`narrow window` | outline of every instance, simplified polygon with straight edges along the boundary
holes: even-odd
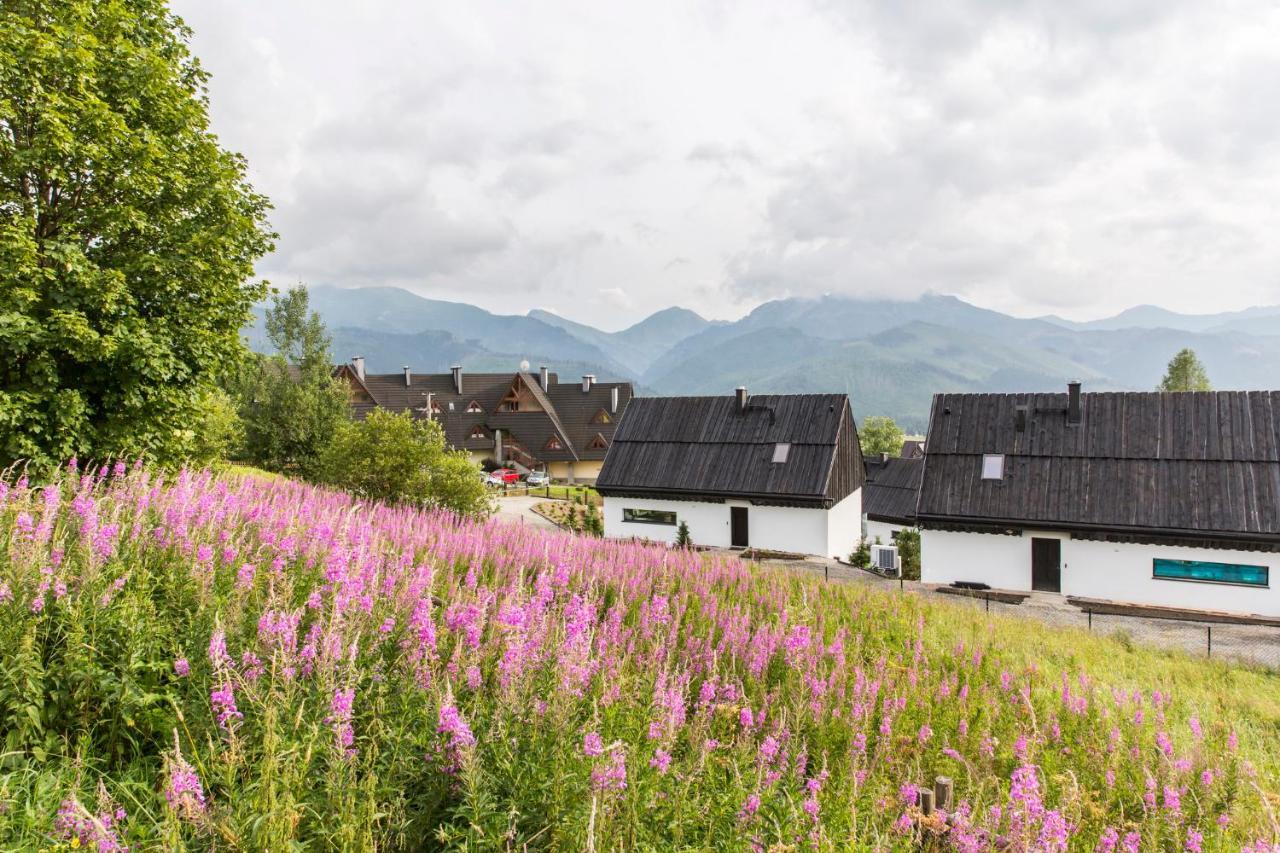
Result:
[[[677,514],[673,511],[666,511],[634,508],[623,508],[623,522],[654,524],[673,526],[677,524]]]
[[[789,455],[790,443],[776,443],[773,452],[772,462],[778,464],[786,462]]]
[[[1002,480],[1003,476],[1004,458],[1003,454],[987,454],[983,456],[982,469],[982,479],[987,480]]]
[[[1231,564],[1202,561],[1155,558],[1153,562],[1153,578],[1160,579],[1248,586],[1267,588],[1269,584],[1269,568],[1265,566]]]

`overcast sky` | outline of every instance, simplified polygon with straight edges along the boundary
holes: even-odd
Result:
[[[1280,1],[1085,0],[906,2],[651,0],[641,3],[485,0],[175,0],[174,8],[194,29],[193,49],[210,71],[213,122],[226,144],[247,156],[255,185],[272,198],[279,248],[260,268],[276,284],[395,285],[512,314],[540,307],[607,328],[618,328],[675,303],[713,317],[734,318],[769,298],[830,293],[907,298],[932,290],[1023,316],[1052,312],[1083,320],[1146,301],[1185,311],[1212,311],[1280,301]]]

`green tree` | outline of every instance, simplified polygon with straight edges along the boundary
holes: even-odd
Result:
[[[161,0],[6,0],[0,15],[0,462],[24,457],[43,467],[70,456],[143,456],[172,463],[195,456],[221,371],[244,358],[240,332],[265,285],[251,281],[255,261],[271,248],[273,236],[266,226],[267,201],[247,184],[244,159],[220,147],[208,124],[206,74],[188,51],[189,31]]]
[[[677,532],[675,542],[675,546],[683,548],[687,548],[692,546],[692,540],[687,521],[681,520],[677,528]]]
[[[492,501],[475,465],[466,452],[449,449],[442,427],[434,421],[416,419],[408,412],[392,413],[383,409],[374,409],[363,421],[344,421],[323,454],[319,470],[321,480],[367,499],[446,508],[470,517],[484,517],[493,511]]]
[[[1191,348],[1184,348],[1175,355],[1168,364],[1166,373],[1157,388],[1158,391],[1172,392],[1195,391],[1208,391],[1212,390],[1205,368]]]
[[[897,546],[902,569],[903,577],[908,580],[920,580],[920,534],[917,528],[907,528],[897,532],[894,538],[894,542]]]
[[[348,390],[332,373],[329,337],[318,314],[310,311],[307,289],[300,284],[273,299],[265,314],[265,329],[275,351],[273,355],[252,357],[234,386],[240,401],[240,415],[244,425],[243,457],[264,469],[315,477],[321,456],[349,415]]]
[[[862,452],[865,457],[878,456],[882,453],[887,453],[892,456],[897,456],[901,450],[904,434],[891,417],[882,416],[870,416],[865,419],[859,434]]]

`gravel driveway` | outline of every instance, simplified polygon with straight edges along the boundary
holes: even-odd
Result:
[[[521,496],[513,497],[497,498],[497,517],[501,520],[512,523],[525,524],[547,529],[558,529],[552,522],[531,510],[537,504],[546,502],[546,498]]]

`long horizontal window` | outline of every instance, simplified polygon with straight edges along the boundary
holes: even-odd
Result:
[[[677,514],[673,511],[660,511],[662,510],[623,508],[623,521],[628,522],[667,525],[674,526],[677,522]]]
[[[1153,578],[1241,585],[1263,587],[1269,587],[1269,569],[1265,566],[1259,566],[1188,560],[1180,560],[1157,558],[1153,560]]]

